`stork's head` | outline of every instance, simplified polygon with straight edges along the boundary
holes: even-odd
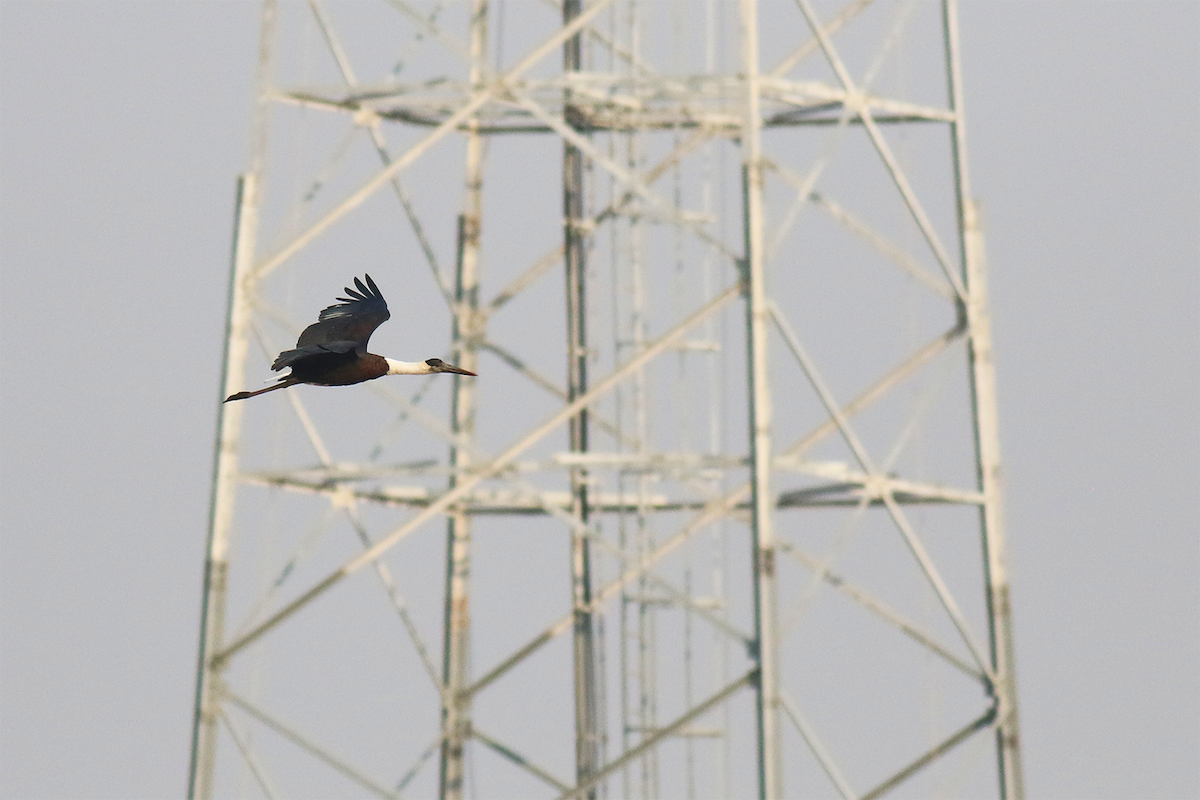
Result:
[[[387,375],[424,375],[440,373],[450,373],[475,376],[473,372],[447,364],[440,359],[432,358],[422,362],[405,362],[387,358],[389,369]]]
[[[451,373],[472,376],[477,376],[473,372],[448,364],[437,358],[429,358],[424,363],[428,368],[428,373]]]

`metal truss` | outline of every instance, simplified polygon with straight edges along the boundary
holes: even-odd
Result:
[[[390,299],[394,327],[444,325],[453,361],[481,374],[479,380],[384,380],[345,390],[297,389],[219,408],[188,797],[292,795],[629,797],[794,796],[881,797],[903,784],[922,795],[1023,797],[1011,611],[1005,569],[998,434],[982,234],[968,179],[955,2],[828,2],[569,0],[514,4],[488,0],[282,5],[266,0],[251,162],[238,187],[221,397],[240,389],[289,343],[327,292],[369,266]],[[983,730],[994,735],[995,766],[979,763]]]

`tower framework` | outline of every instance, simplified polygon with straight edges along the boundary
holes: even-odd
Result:
[[[264,3],[251,166],[239,182],[221,397],[245,387],[351,276],[371,271],[393,310],[372,349],[401,358],[445,357],[482,377],[387,378],[349,389],[296,388],[220,407],[188,796],[691,797],[881,796],[900,786],[922,795],[1023,797],[1010,608],[1004,564],[994,383],[981,228],[969,189],[955,3],[578,0],[279,4]]]

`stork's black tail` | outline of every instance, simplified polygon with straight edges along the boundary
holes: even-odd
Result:
[[[285,379],[281,382],[263,389],[250,392],[244,391],[233,394],[226,398],[223,402],[228,402],[236,400],[243,400],[258,395],[295,385],[299,381],[292,381]]]

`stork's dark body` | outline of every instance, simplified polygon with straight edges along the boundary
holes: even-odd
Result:
[[[271,368],[277,371],[291,366],[290,378],[296,382],[325,386],[339,386],[350,385],[378,378],[388,373],[388,364],[384,357],[366,352],[365,348],[355,342],[333,342],[328,344],[307,346],[282,353]]]

